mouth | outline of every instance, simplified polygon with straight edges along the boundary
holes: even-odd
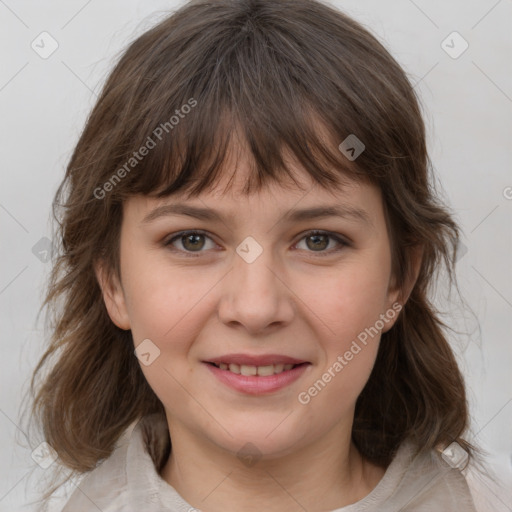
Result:
[[[272,354],[256,356],[251,356],[247,354],[231,354],[212,358],[211,360],[202,362],[217,381],[237,392],[249,395],[266,395],[278,392],[291,385],[303,376],[308,375],[312,366],[311,362],[280,355]]]
[[[294,369],[301,366],[309,365],[311,363],[305,362],[294,364],[288,363],[286,364],[282,363],[261,365],[261,366],[241,364],[220,362],[205,362],[208,364],[216,367],[222,370],[235,374],[245,376],[256,376],[265,377],[280,374]]]

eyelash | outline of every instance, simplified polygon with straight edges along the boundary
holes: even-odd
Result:
[[[310,230],[303,235],[299,240],[297,244],[304,239],[316,235],[324,235],[334,240],[342,246],[338,249],[315,252],[317,251],[306,251],[313,253],[317,256],[321,257],[331,255],[331,254],[340,252],[345,247],[349,247],[350,245],[346,240],[328,231],[316,230]],[[201,230],[190,230],[177,233],[163,243],[165,247],[167,247],[174,252],[180,252],[189,257],[199,257],[204,251],[200,251],[196,252],[177,249],[175,248],[171,248],[173,242],[187,235],[203,235],[211,239],[205,231]]]

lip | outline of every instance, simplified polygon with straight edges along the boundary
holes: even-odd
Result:
[[[234,354],[228,354],[209,359],[202,362],[211,363],[217,363],[222,362],[228,364],[233,364],[253,366],[264,366],[272,364],[296,364],[307,363],[308,361],[295,358],[283,355],[276,354],[254,355],[236,353]]]
[[[202,362],[221,383],[237,391],[251,395],[259,395],[272,393],[290,385],[302,376],[312,364],[306,362],[301,363],[284,363],[287,364],[300,364],[290,370],[286,370],[278,374],[266,376],[245,376],[240,374],[236,374],[228,370],[223,370],[208,362]],[[259,363],[257,366],[263,365]]]

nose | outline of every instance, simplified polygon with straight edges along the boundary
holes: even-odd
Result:
[[[294,296],[287,281],[286,271],[274,257],[270,249],[256,250],[255,246],[250,244],[244,247],[241,243],[234,258],[232,270],[224,281],[218,312],[219,319],[225,324],[234,327],[243,328],[250,334],[254,336],[267,334],[290,323],[296,309],[294,305]]]

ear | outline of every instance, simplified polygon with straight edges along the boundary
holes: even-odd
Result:
[[[118,278],[113,272],[109,272],[104,261],[97,261],[94,266],[95,272],[103,297],[108,314],[114,324],[121,329],[130,330],[130,323],[123,290]]]
[[[418,245],[410,248],[409,251],[408,256],[410,263],[410,273],[405,277],[405,281],[401,287],[397,286],[395,275],[392,279],[388,291],[388,301],[387,306],[388,310],[398,311],[396,304],[400,304],[400,309],[405,305],[416,283],[421,266],[424,250],[423,246]],[[393,315],[393,320],[388,322],[382,332],[388,331],[394,324],[399,315]]]

